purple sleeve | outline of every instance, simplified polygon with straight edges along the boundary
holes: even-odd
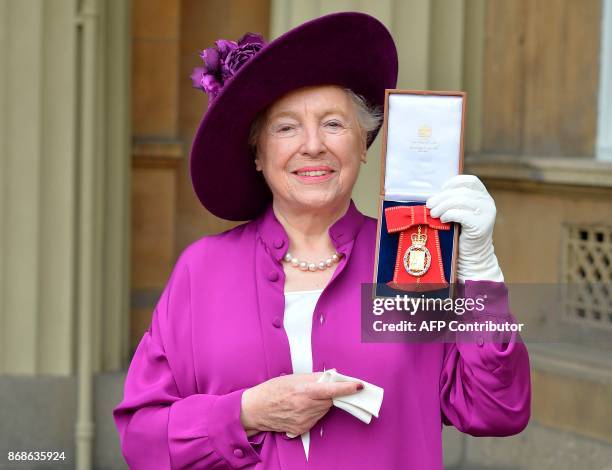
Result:
[[[123,399],[112,412],[119,434],[122,453],[130,469],[230,469],[251,468],[260,461],[259,446],[267,433],[259,433],[249,439],[240,421],[241,399],[244,388],[222,395],[193,393],[182,397],[164,347],[162,320],[166,314],[168,290],[167,286],[153,314],[149,330],[145,333],[138,346],[126,376]]]
[[[440,399],[444,424],[453,425],[459,430],[474,436],[507,436],[519,433],[526,427],[530,416],[531,391],[529,358],[525,345],[517,336],[517,332],[503,333],[503,339],[497,332],[491,340],[492,333],[466,333],[462,341],[446,344],[445,357],[440,380]],[[461,295],[467,299],[484,299],[485,310],[473,314],[472,318],[477,322],[487,321],[516,323],[508,307],[508,295],[506,285],[500,282],[467,280]]]

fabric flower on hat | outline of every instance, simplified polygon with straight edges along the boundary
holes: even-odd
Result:
[[[214,46],[201,51],[200,56],[205,66],[194,68],[191,76],[193,87],[203,90],[208,95],[210,100],[214,99],[219,93],[224,85],[244,64],[267,44],[261,35],[254,33],[246,33],[238,42],[222,39],[216,40]]]

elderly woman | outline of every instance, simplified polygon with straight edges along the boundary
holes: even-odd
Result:
[[[528,423],[530,402],[529,361],[523,343],[362,343],[360,321],[361,285],[372,281],[377,221],[360,213],[350,197],[369,146],[381,125],[375,109],[383,103],[385,89],[396,86],[397,58],[394,43],[385,27],[372,17],[357,13],[339,13],[307,22],[268,44],[251,33],[237,43],[221,40],[202,54],[206,67],[194,71],[194,82],[209,94],[210,105],[199,128],[191,151],[191,175],[196,194],[212,213],[229,220],[253,220],[218,235],[204,237],[187,248],[179,258],[128,370],[123,401],[113,410],[124,456],[131,469],[156,469],[443,469],[441,427],[443,423],[476,436],[505,436],[520,432]],[[487,318],[508,319],[506,289],[490,242],[496,207],[482,184],[474,177],[463,175],[448,182],[444,190],[427,201],[433,216],[463,224],[459,245],[458,275],[468,297],[488,292]],[[378,417],[367,424],[334,405],[335,398],[362,394],[365,383],[383,387],[384,396]],[[316,382],[327,368],[356,379],[331,383]]]

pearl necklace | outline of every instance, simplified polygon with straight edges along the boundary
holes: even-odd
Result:
[[[303,271],[311,271],[324,270],[330,267],[339,261],[342,255],[341,253],[336,252],[330,257],[325,260],[318,263],[310,263],[305,261],[301,261],[294,257],[288,252],[287,252],[283,259],[286,262],[291,263],[292,266],[300,269]]]

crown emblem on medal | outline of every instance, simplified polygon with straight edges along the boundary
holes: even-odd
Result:
[[[424,246],[426,243],[427,239],[427,235],[423,233],[419,230],[418,233],[413,233],[411,236],[412,244],[416,246]]]
[[[418,130],[418,136],[421,138],[428,138],[432,136],[432,128],[426,124],[423,124]]]

